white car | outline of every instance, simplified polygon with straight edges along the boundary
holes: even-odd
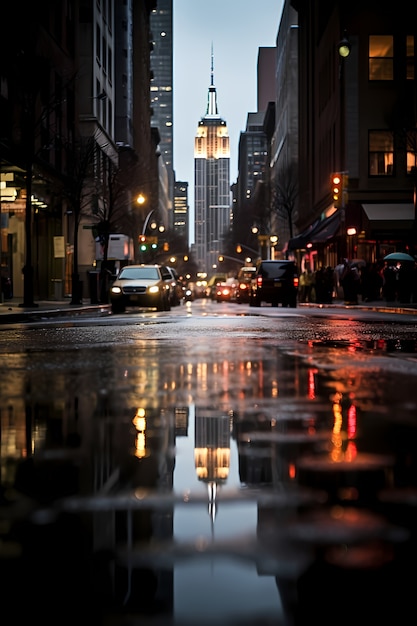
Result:
[[[169,311],[171,307],[170,300],[170,294],[172,277],[166,266],[158,265],[146,265],[128,265],[123,267],[118,274],[111,286],[109,292],[111,307],[113,313],[123,313],[128,306],[143,307],[150,307],[155,308],[159,311]]]

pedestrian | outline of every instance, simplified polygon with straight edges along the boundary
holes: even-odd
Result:
[[[358,304],[358,296],[360,289],[360,275],[357,267],[352,265],[345,259],[344,265],[344,269],[341,275],[340,282],[343,288],[345,304]]]
[[[413,286],[414,263],[406,261],[401,263],[400,267],[398,269],[398,298],[400,303],[407,304],[411,302]]]
[[[314,283],[314,277],[313,273],[309,268],[305,268],[303,272],[301,273],[300,278],[300,302],[312,302],[312,290]]]
[[[307,271],[305,268],[301,273],[299,279],[299,301],[303,303],[307,301],[306,296],[306,279]]]
[[[397,291],[398,270],[396,266],[391,263],[387,263],[383,271],[384,284],[383,287],[383,292],[386,302],[395,302],[397,298]]]
[[[13,296],[12,282],[9,276],[2,273],[1,278],[1,289],[2,297],[5,299],[11,299]]]
[[[361,281],[362,301],[367,302],[377,301],[381,299],[381,292],[383,281],[381,274],[376,263],[367,263],[361,272]]]

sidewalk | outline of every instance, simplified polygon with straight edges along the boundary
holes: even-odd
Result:
[[[106,315],[110,314],[111,309],[109,304],[90,304],[89,299],[83,299],[83,304],[71,304],[70,298],[60,300],[34,301],[35,307],[22,307],[23,298],[19,299],[13,299],[0,302],[0,324],[17,323],[28,321],[40,320],[46,318],[68,316],[77,316],[94,312],[97,314]]]
[[[72,305],[70,298],[61,300],[35,301],[36,307],[22,307],[22,299],[14,299],[0,302],[0,324],[17,323],[28,321],[34,321],[54,317],[71,316],[75,317],[81,315],[94,313],[101,316],[105,316],[111,314],[111,309],[110,304],[91,304],[89,299],[84,299],[82,304]],[[417,303],[404,305],[396,302],[388,303],[382,300],[371,302],[361,302],[357,305],[345,305],[342,300],[336,300],[329,304],[309,303],[298,303],[298,307],[356,309],[403,314],[413,314],[417,316]]]

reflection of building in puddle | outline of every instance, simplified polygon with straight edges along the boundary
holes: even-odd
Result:
[[[182,407],[174,407],[175,425],[175,435],[184,437],[188,436],[189,407],[186,406]]]
[[[357,454],[356,444],[354,440],[356,438],[357,420],[356,406],[352,403],[348,406],[347,415],[346,431],[343,431],[343,409],[342,404],[343,396],[340,392],[336,392],[333,397],[333,402],[332,406],[334,418],[331,441],[332,447],[330,451],[331,460],[337,462],[343,460],[349,462],[353,461]],[[344,438],[347,441],[345,450],[343,446]]]
[[[136,430],[135,449],[135,456],[140,459],[145,457],[147,453],[146,448],[146,414],[144,408],[138,408],[134,417],[132,421],[134,426]]]
[[[229,415],[210,408],[196,407],[195,420],[195,447],[194,452],[196,473],[199,480],[206,483],[208,487],[208,503],[211,520],[214,521],[216,513],[216,500],[217,486],[226,483],[229,474],[230,464],[230,441],[231,419]]]

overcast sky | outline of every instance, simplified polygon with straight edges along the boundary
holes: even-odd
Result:
[[[231,158],[230,184],[237,180],[237,164],[239,137],[246,127],[247,113],[257,111],[257,69],[258,47],[275,46],[276,38],[284,0],[183,0],[173,0],[174,93],[174,166],[176,180],[189,182],[189,201],[192,220],[194,208],[194,141],[199,120],[206,114],[207,99],[211,69],[211,49],[213,45],[214,63],[214,83],[216,88],[219,115],[226,121],[229,133]]]

